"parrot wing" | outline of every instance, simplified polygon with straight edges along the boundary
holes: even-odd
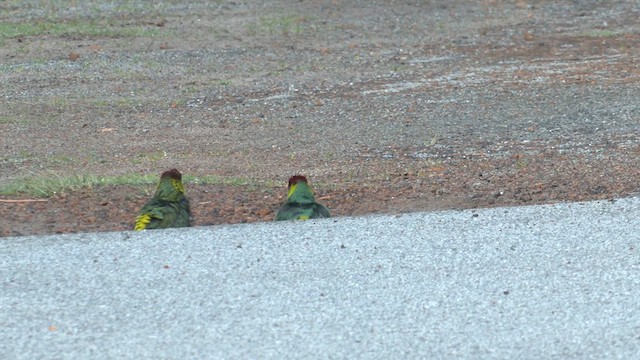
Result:
[[[192,219],[189,202],[187,198],[183,196],[183,199],[178,203],[173,203],[176,209],[176,217],[175,222],[173,227],[190,227]]]
[[[315,218],[325,218],[330,217],[329,210],[323,205],[316,203],[307,203],[285,202],[278,211],[275,219],[276,221],[291,220],[305,220]]]
[[[178,204],[170,202],[160,201],[152,199],[141,210],[139,214],[136,218],[134,230],[157,229],[165,228],[190,226],[190,218],[188,208],[178,206]]]

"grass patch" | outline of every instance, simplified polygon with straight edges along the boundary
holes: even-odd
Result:
[[[12,124],[17,123],[17,119],[13,117],[5,116],[0,115],[0,124]]]
[[[131,174],[116,176],[100,176],[92,174],[81,174],[70,176],[63,176],[53,173],[46,175],[31,177],[0,185],[0,195],[16,195],[20,194],[38,197],[50,197],[61,193],[77,191],[84,189],[102,186],[139,186],[156,185],[159,179],[159,174],[153,174],[143,175],[135,174]],[[269,185],[242,178],[225,178],[212,175],[196,176],[184,175],[183,182],[187,188],[188,194],[188,184],[203,185],[222,185],[255,187]]]
[[[111,23],[104,20],[73,20],[56,22],[49,20],[42,20],[24,23],[0,22],[0,40],[29,36],[37,36],[46,34],[56,36],[66,36],[70,35],[92,37],[154,37],[162,34],[158,29],[148,26],[134,26]]]
[[[303,30],[306,19],[304,16],[296,15],[283,15],[285,16],[273,17],[264,17],[257,23],[249,25],[247,29],[249,33],[253,35],[267,33],[271,35],[296,36],[300,34]]]
[[[144,185],[153,183],[157,181],[157,176],[145,175],[127,175],[112,177],[102,177],[91,174],[82,174],[70,176],[62,176],[52,173],[48,175],[28,178],[11,182],[7,184],[0,186],[0,195],[10,195],[23,194],[40,197],[48,197],[69,191],[76,191],[97,186],[132,185]]]
[[[273,181],[274,180],[257,180],[245,178],[238,178],[234,177],[226,178],[213,175],[195,176],[186,175],[182,177],[185,184],[210,185],[217,185],[236,186],[245,187],[252,189],[261,188],[259,189],[271,188],[281,186],[286,186],[286,183],[281,184]]]
[[[588,31],[578,34],[579,35],[592,38],[614,37],[625,34],[625,32],[621,30],[617,29],[609,30],[601,30],[595,29],[597,30],[592,30]]]
[[[156,152],[142,153],[138,154],[131,158],[131,162],[135,165],[147,164],[150,163],[154,165],[159,161],[166,157],[167,155],[166,151],[154,151]]]

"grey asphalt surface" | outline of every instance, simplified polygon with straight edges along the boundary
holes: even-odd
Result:
[[[140,232],[122,232],[10,238],[0,240],[0,338],[0,352],[4,359],[154,358],[159,359],[209,358],[499,358],[508,359],[635,358],[640,352],[640,259],[637,230],[640,225],[640,197],[612,201],[365,217]]]

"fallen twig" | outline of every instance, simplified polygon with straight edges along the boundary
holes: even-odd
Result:
[[[46,199],[0,199],[0,202],[7,203],[18,203],[37,202],[46,202],[50,200]]]

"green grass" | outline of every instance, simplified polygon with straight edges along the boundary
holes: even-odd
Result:
[[[149,26],[124,26],[103,20],[75,20],[62,21],[40,20],[24,23],[0,22],[0,40],[29,36],[37,36],[47,34],[55,36],[70,35],[92,37],[153,37],[161,35],[161,32],[156,28]]]
[[[269,33],[271,35],[295,36],[300,34],[304,29],[304,24],[307,19],[303,16],[297,15],[283,15],[285,16],[273,17],[264,17],[257,23],[249,25],[247,29],[249,33],[253,35],[265,33]]]
[[[526,168],[528,165],[528,164],[527,160],[521,158],[521,159],[516,160],[514,164],[515,166],[518,170],[522,170]]]
[[[141,100],[137,98],[125,97],[117,97],[119,98],[103,99],[91,99],[87,101],[93,108],[100,109],[130,109],[135,107],[141,105]],[[144,157],[144,155],[139,155],[139,157]]]
[[[18,119],[14,117],[12,117],[0,115],[0,124],[13,124],[18,122]]]
[[[143,185],[153,183],[157,181],[157,176],[128,175],[112,177],[101,177],[91,174],[82,174],[71,176],[62,176],[52,173],[52,174],[27,178],[11,182],[0,187],[0,195],[11,195],[22,194],[43,197],[49,197],[60,193],[98,186],[123,185]]]
[[[613,37],[614,37],[625,34],[625,32],[619,29],[607,30],[601,30],[595,29],[597,30],[591,30],[577,34],[580,36],[583,36],[592,38]]]
[[[21,0],[3,0],[3,2],[8,9],[15,9],[19,12],[28,11],[33,8],[40,10],[39,13],[49,17],[58,16],[62,13],[66,13],[67,15],[92,17],[103,16],[111,16],[133,14],[157,15],[160,11],[164,11],[167,6],[163,3],[139,0],[98,1],[94,0],[58,0],[54,1],[34,0],[27,1]]]
[[[159,178],[158,174],[138,175],[140,174],[131,174],[116,176],[100,176],[92,174],[81,174],[70,176],[61,176],[54,173],[50,173],[45,175],[30,177],[0,185],[0,195],[26,195],[40,197],[50,197],[61,193],[77,191],[83,189],[104,186],[139,186],[156,185]],[[183,180],[188,192],[188,184],[205,185],[221,185],[254,187],[259,185],[266,186],[274,186],[267,181],[263,184],[252,180],[241,178],[225,178],[212,175],[196,176],[184,175]]]
[[[154,151],[156,152],[141,153],[136,155],[131,158],[131,164],[138,165],[150,163],[154,165],[159,161],[166,157],[167,153],[164,151]]]

